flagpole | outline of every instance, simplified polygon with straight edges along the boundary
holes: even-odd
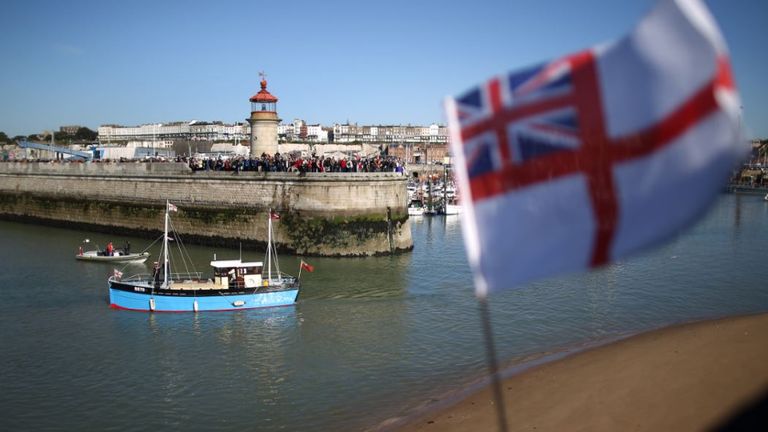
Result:
[[[298,275],[297,280],[300,280],[301,272],[302,274],[303,264],[302,266],[303,262],[304,261],[300,262],[300,269]]]
[[[507,432],[506,409],[503,398],[502,389],[498,369],[489,308],[487,301],[487,285],[475,276],[474,284],[480,312],[486,351],[486,360],[491,379],[491,385],[496,407],[498,430],[502,432]],[[468,252],[470,259],[477,252],[469,245],[477,243],[477,233],[469,234],[472,226],[476,226],[475,214],[472,205],[472,190],[469,185],[466,169],[458,169],[456,172],[461,188],[466,195],[462,204],[464,211],[462,218],[462,228]],[[458,110],[455,99],[448,97],[445,101],[445,108],[448,115],[451,147],[453,155],[456,159],[455,166],[466,167],[466,163],[464,159],[464,150],[461,145],[462,141],[458,118]],[[467,244],[468,238],[474,237],[471,242]]]
[[[478,297],[479,307],[480,311],[486,350],[486,359],[489,372],[491,376],[491,385],[496,408],[498,427],[499,432],[508,432],[506,416],[506,411],[502,391],[501,382],[498,371],[498,367],[490,317],[490,312],[487,301],[487,297],[484,295]]]

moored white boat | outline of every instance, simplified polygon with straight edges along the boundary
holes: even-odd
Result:
[[[461,205],[459,204],[448,204],[445,206],[444,213],[447,215],[457,215],[461,213]]]
[[[300,282],[298,278],[280,272],[277,263],[277,255],[272,244],[272,220],[274,213],[270,210],[268,218],[268,231],[267,262],[266,269],[262,262],[244,262],[240,259],[234,260],[214,260],[210,262],[213,272],[212,277],[203,277],[199,272],[179,273],[172,273],[168,246],[170,218],[169,212],[177,208],[168,202],[166,208],[164,238],[161,256],[152,273],[122,278],[122,273],[117,271],[108,279],[110,300],[110,306],[114,308],[140,311],[173,312],[224,311],[264,307],[281,306],[294,304],[299,294]],[[175,243],[181,247],[178,235],[174,235]],[[276,269],[272,270],[273,257]]]
[[[74,256],[77,260],[86,261],[102,262],[123,263],[129,262],[142,263],[146,261],[150,256],[150,252],[132,253],[126,253],[122,251],[116,251],[111,255],[105,255],[102,251],[92,250],[90,251],[85,251]]]
[[[418,204],[411,203],[408,207],[408,215],[411,216],[422,216],[424,213],[424,207],[420,205],[422,203],[418,202],[416,203]]]
[[[149,257],[151,253],[144,251],[136,253],[130,253],[130,243],[126,242],[124,248],[114,248],[111,241],[107,245],[103,250],[97,246],[95,250],[83,250],[91,243],[89,239],[85,239],[79,248],[78,252],[75,256],[76,260],[99,262],[124,263],[144,263]]]

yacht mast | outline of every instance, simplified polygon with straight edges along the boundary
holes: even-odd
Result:
[[[274,254],[275,268],[277,273],[277,277],[278,283],[282,283],[282,273],[280,272],[279,263],[276,247],[272,247],[272,253]]]
[[[168,266],[169,262],[168,257],[168,236],[169,214],[169,202],[170,201],[166,200],[166,205],[164,225],[164,231],[163,250],[164,254],[163,261],[163,287],[168,287]]]
[[[272,211],[269,207],[268,216],[268,235],[267,256],[268,280],[271,284],[271,257],[272,237],[271,239],[272,233]]]

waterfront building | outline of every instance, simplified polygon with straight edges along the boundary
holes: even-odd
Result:
[[[449,152],[447,143],[441,143],[421,142],[417,143],[407,142],[398,144],[389,144],[386,150],[388,155],[397,157],[407,163],[412,164],[449,163]]]
[[[447,144],[448,140],[448,132],[447,127],[443,125],[433,124],[426,126],[402,125],[366,125],[348,124],[334,124],[333,131],[334,142],[340,143],[349,142],[369,142],[392,143],[428,143]]]
[[[64,134],[69,135],[75,135],[82,126],[76,125],[69,125],[65,126],[60,126],[59,131]]]
[[[180,122],[146,124],[137,126],[103,125],[98,128],[99,140],[104,143],[115,143],[131,141],[153,141],[176,140],[207,141],[245,141],[250,133],[250,127],[244,123],[226,124],[220,121],[208,122],[194,120],[187,122]]]
[[[326,143],[330,142],[329,136],[330,128],[326,128],[319,124],[308,124],[302,119],[296,118],[289,124],[282,124],[278,126],[278,135],[280,142],[307,142]]]
[[[276,125],[276,132],[281,142],[290,142],[305,141],[321,143],[425,143],[444,144],[448,142],[448,134],[446,126],[434,124],[428,126],[335,124],[331,127],[326,127],[320,124],[309,124],[301,119],[295,119],[292,123]],[[98,129],[99,140],[106,143],[114,143],[131,141],[172,140],[211,141],[245,141],[251,136],[251,127],[247,122],[229,124],[218,121],[209,122],[193,120],[162,123],[145,124],[136,126],[125,126],[113,124],[102,125]],[[276,117],[276,112],[271,113]]]

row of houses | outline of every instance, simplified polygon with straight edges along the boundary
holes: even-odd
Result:
[[[291,123],[278,125],[278,137],[281,142],[354,143],[429,143],[444,144],[448,142],[448,132],[446,126],[435,124],[427,126],[403,125],[381,125],[335,124],[331,127],[307,123],[301,119],[296,119]],[[191,121],[139,125],[139,126],[103,125],[98,128],[99,140],[104,143],[135,141],[162,140],[222,141],[246,142],[250,136],[250,125],[246,123],[237,123],[229,124],[218,121],[211,122]]]
[[[226,124],[222,122],[212,122],[192,121],[190,122],[180,122],[145,124],[137,126],[103,125],[98,128],[99,141],[106,143],[132,141],[152,141],[175,140],[210,141],[247,140],[250,134],[250,126],[246,123]]]

